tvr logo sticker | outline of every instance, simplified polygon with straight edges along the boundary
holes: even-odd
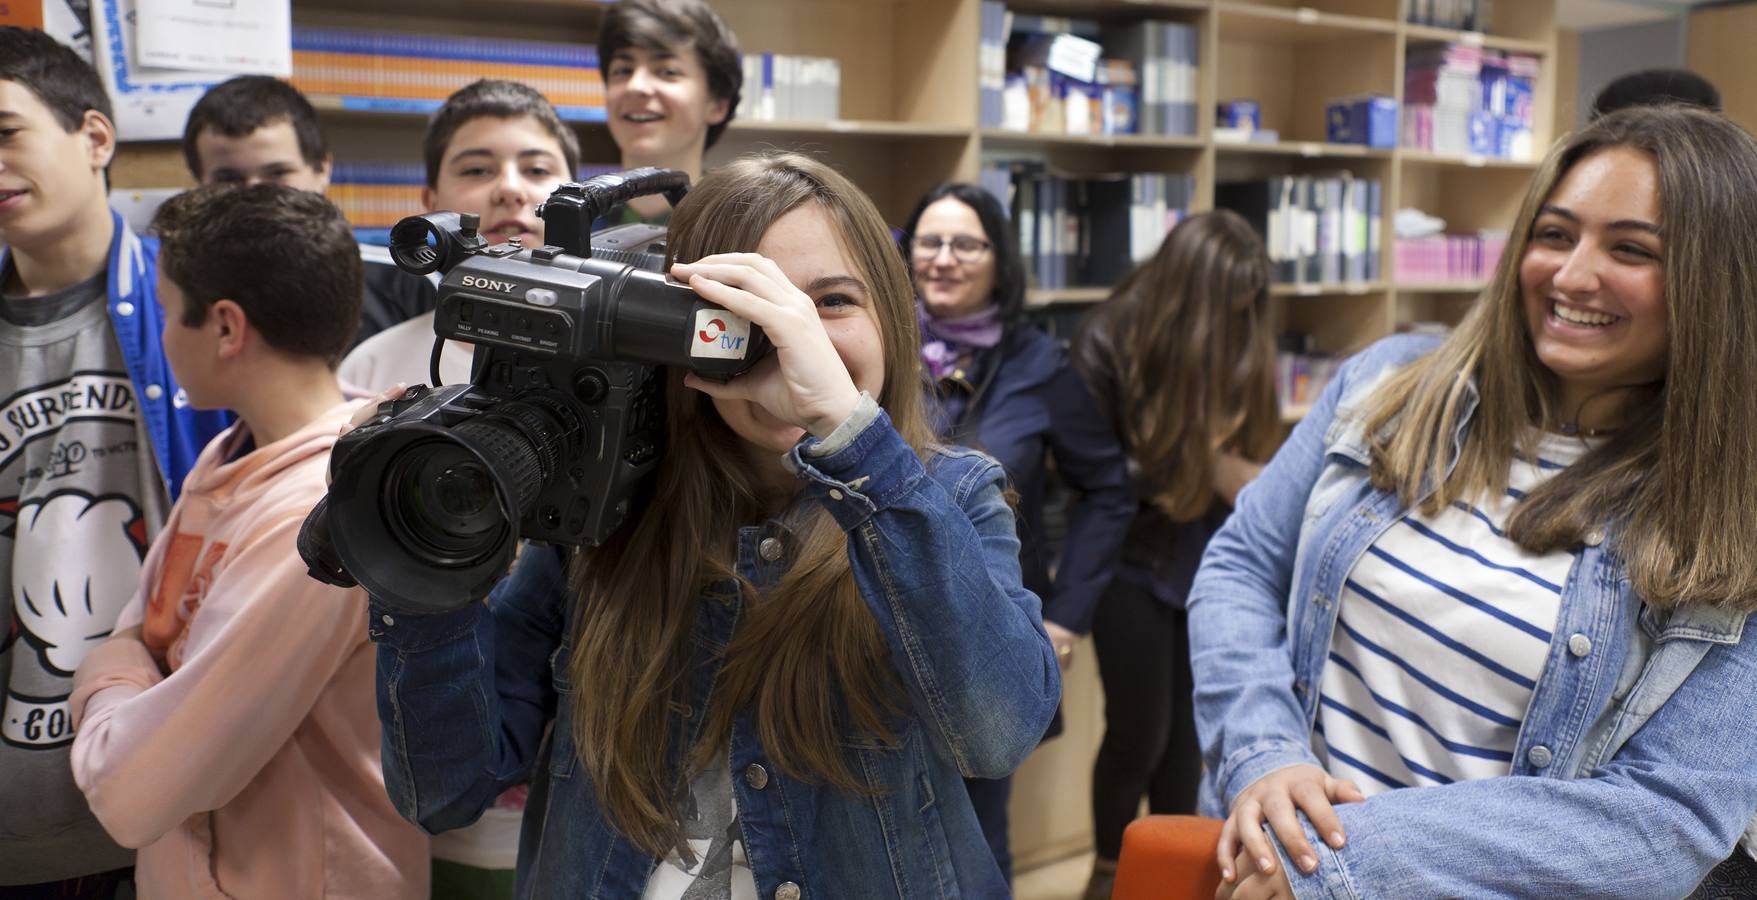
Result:
[[[750,325],[748,321],[723,309],[705,308],[697,311],[695,320],[696,338],[691,341],[690,356],[700,358],[744,359],[748,352]]]

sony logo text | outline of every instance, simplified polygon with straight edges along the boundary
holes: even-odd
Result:
[[[462,286],[478,288],[508,293],[513,292],[517,286],[516,282],[494,280],[478,276],[467,275],[462,278]]]

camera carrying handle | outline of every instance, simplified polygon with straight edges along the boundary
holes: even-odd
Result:
[[[567,253],[581,257],[591,257],[590,239],[593,225],[605,212],[638,197],[661,193],[674,208],[682,199],[689,189],[689,175],[679,171],[654,167],[643,167],[623,172],[599,175],[580,183],[568,182],[558,187],[537,210],[545,223],[544,243],[562,248]]]

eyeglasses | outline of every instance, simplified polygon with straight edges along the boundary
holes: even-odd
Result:
[[[945,236],[930,234],[917,234],[912,242],[912,251],[915,259],[925,261],[935,259],[946,246],[950,245],[953,257],[959,262],[969,264],[981,261],[993,246],[990,241],[968,235]]]

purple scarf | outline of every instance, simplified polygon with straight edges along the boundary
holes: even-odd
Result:
[[[917,299],[918,323],[921,330],[921,357],[936,382],[957,367],[958,362],[978,349],[991,348],[1000,342],[1003,330],[998,304],[992,304],[971,315],[952,319],[937,318],[929,313],[924,303]]]

